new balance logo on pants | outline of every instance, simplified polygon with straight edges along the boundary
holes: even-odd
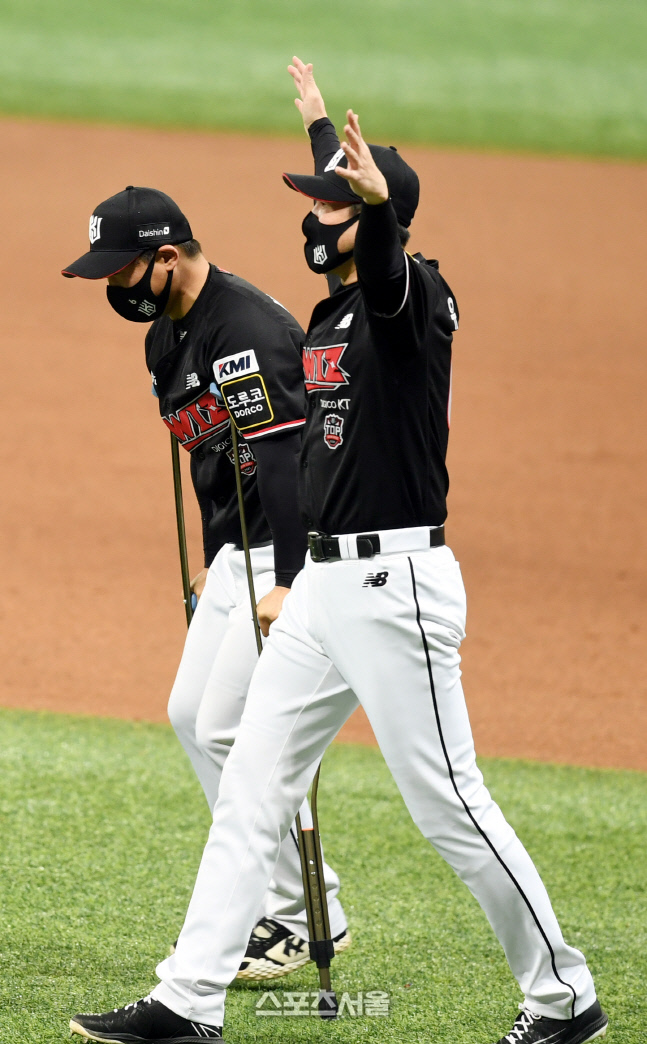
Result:
[[[371,573],[368,573],[362,585],[364,587],[380,587],[386,584],[388,575],[388,571],[380,572],[375,574]]]

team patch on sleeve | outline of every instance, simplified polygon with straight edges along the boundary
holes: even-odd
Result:
[[[227,380],[222,383],[222,392],[238,429],[242,432],[267,424],[272,421],[274,414],[262,376],[258,372],[248,376]]]
[[[224,358],[216,360],[213,365],[215,379],[218,384],[222,384],[232,378],[247,374],[256,373],[259,369],[256,356],[253,349],[249,349]]]

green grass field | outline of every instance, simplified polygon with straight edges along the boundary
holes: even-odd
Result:
[[[152,971],[180,927],[208,825],[207,809],[188,764],[168,727],[0,710],[0,806],[2,838],[0,956],[0,1040],[5,1044],[50,1044],[65,1038],[69,1016],[79,1010],[104,1010],[147,993],[156,980]],[[354,998],[359,991],[384,990],[391,996],[389,1017],[345,1017],[332,1026],[311,1018],[261,1018],[255,1013],[263,988],[234,988],[229,995],[226,1035],[230,1043],[316,1040],[353,1044],[373,1038],[455,1044],[488,1044],[511,1025],[519,996],[497,944],[475,901],[414,829],[377,750],[337,745],[327,753],[322,777],[321,816],[327,855],[343,877],[343,897],[355,939],[352,950],[333,964],[336,988]],[[638,773],[588,770],[508,761],[486,761],[486,780],[526,843],[543,874],[568,938],[586,951],[611,1021],[613,1044],[642,1044],[645,1039],[647,958],[644,857],[647,838],[647,777]],[[311,966],[290,977],[284,990],[315,990],[316,974]]]
[[[358,110],[371,137],[480,147],[639,157],[647,156],[647,4],[642,0],[362,0],[329,0],[325,5],[295,4],[288,0],[239,0],[228,5],[214,0],[115,0],[107,4],[77,0],[0,0],[0,111],[159,125],[298,133],[299,125],[285,68],[293,53],[314,62],[333,117],[339,121],[349,104]]]

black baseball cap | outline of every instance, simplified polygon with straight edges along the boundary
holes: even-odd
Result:
[[[385,176],[390,195],[399,223],[405,227],[410,225],[419,201],[419,180],[417,174],[401,157],[394,146],[368,145],[369,149],[378,168]],[[361,198],[353,192],[346,180],[335,173],[337,167],[347,167],[347,159],[341,148],[330,160],[320,175],[303,175],[283,173],[283,180],[291,188],[311,198],[328,202],[339,202],[356,203],[361,202]]]
[[[189,223],[175,202],[167,195],[159,190],[143,187],[128,186],[127,188],[99,204],[91,216],[89,224],[90,250],[62,271],[63,276],[91,279],[105,278],[120,271],[148,249],[166,244],[177,244],[193,239]]]

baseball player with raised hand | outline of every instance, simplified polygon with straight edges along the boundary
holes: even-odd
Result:
[[[129,320],[153,323],[146,335],[146,359],[163,421],[191,457],[191,476],[201,510],[205,565],[192,584],[198,601],[169,703],[169,717],[199,779],[211,810],[216,802],[223,764],[235,739],[253,669],[258,661],[242,544],[232,443],[231,416],[240,432],[239,455],[248,535],[260,626],[266,635],[306,555],[306,536],[297,507],[298,458],[305,413],[301,357],[303,330],[285,308],[250,283],[207,262],[184,214],[169,196],[157,190],[131,186],[97,206],[90,220],[90,250],[62,274],[92,279],[108,278],[107,297],[114,310]],[[284,840],[279,860],[238,974],[244,979],[273,979],[308,963],[308,933],[296,833],[293,829]],[[339,951],[349,944],[345,917],[337,897],[340,881],[329,867],[324,868],[332,933]]]
[[[418,828],[477,898],[504,950],[523,997],[520,1014],[499,1044],[582,1044],[605,1034],[607,1023],[583,954],[565,943],[546,890],[530,858],[486,788],[476,760],[461,680],[459,650],[465,627],[465,595],[459,567],[445,540],[451,348],[459,317],[455,297],[433,262],[403,250],[418,201],[418,177],[394,149],[365,144],[357,116],[349,109],[343,145],[329,119],[309,66],[296,59],[290,68],[315,160],[315,175],[284,174],[287,184],[314,201],[304,224],[306,262],[314,270],[338,275],[340,287],[315,307],[303,347],[308,404],[301,454],[301,510],[309,531],[309,554],[274,625],[251,684],[236,743],[225,765],[211,833],[175,955],[157,967],[161,981],[147,998],[102,1016],[75,1016],[71,1028],[100,1040],[161,1041],[173,1039],[166,1027],[180,1024],[189,1041],[198,1022],[218,1035],[223,1022],[226,986],[233,979],[279,851],[324,749],[360,702],[365,709],[387,763]]]

